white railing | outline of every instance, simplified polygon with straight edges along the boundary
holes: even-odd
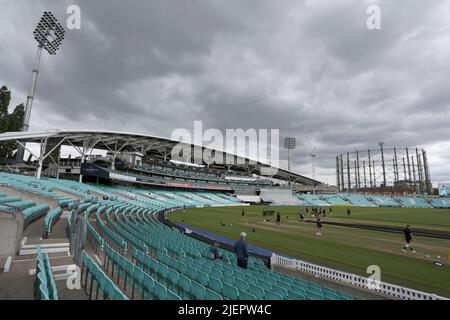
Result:
[[[423,292],[383,282],[382,281],[375,283],[368,278],[353,274],[317,265],[303,261],[284,257],[273,254],[270,261],[271,267],[278,266],[293,270],[295,270],[309,273],[315,276],[329,279],[356,287],[363,288],[389,296],[407,300],[450,300],[447,298],[432,294]]]

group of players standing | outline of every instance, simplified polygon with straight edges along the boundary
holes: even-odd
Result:
[[[316,232],[316,236],[322,236],[322,225],[321,216],[326,219],[327,211],[325,208],[310,207],[312,208],[305,207],[305,213],[310,215],[315,218],[317,227]],[[417,252],[413,248],[411,244],[412,240],[412,232],[408,224],[405,229],[402,229],[406,243],[402,250],[405,254],[408,247],[412,253]],[[279,211],[277,211],[276,218],[276,226],[279,227],[281,226],[281,216]],[[244,208],[242,208],[241,217],[241,221],[247,223],[247,219],[245,217],[245,213]],[[305,217],[303,213],[299,211],[299,221],[303,222]],[[347,208],[346,212],[348,217],[351,215],[351,209]],[[332,215],[332,207],[328,207],[329,215]]]
[[[308,214],[310,213],[312,217],[314,217],[316,221],[316,225],[317,227],[316,232],[316,236],[321,236],[322,234],[322,225],[321,216],[326,219],[327,211],[327,210],[322,208],[312,207],[310,211],[308,207],[305,207],[305,213]],[[299,221],[302,222],[304,221],[304,215],[303,213],[299,213]],[[329,207],[329,215],[332,215],[332,209],[333,208]],[[348,209],[348,215],[350,209]]]

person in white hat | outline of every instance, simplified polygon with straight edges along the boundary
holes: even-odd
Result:
[[[248,259],[249,256],[248,252],[248,248],[246,240],[245,240],[247,235],[245,232],[241,232],[240,235],[240,240],[237,241],[234,247],[234,253],[236,254],[237,258],[237,264],[239,267],[247,269]]]

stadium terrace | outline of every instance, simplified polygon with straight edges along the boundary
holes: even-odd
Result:
[[[68,300],[144,300],[145,316],[160,306],[163,315],[199,318],[246,316],[280,316],[280,311],[303,315],[309,299],[315,315],[330,310],[334,316],[339,312],[335,305],[352,308],[362,300],[450,301],[450,192],[449,173],[450,141],[448,79],[448,38],[450,1],[410,1],[407,6],[390,1],[327,1],[241,1],[165,1],[75,1],[35,1],[32,6],[5,0],[0,11],[1,42],[0,59],[0,258],[0,300],[54,300],[59,306]],[[52,306],[41,313],[33,306],[31,316],[58,314]],[[171,132],[170,137],[152,135],[147,132]],[[339,301],[328,309],[326,301]],[[400,311],[405,318],[411,306]]]
[[[359,237],[362,229],[369,236],[380,232],[390,240],[402,227],[385,216],[389,211],[408,210],[418,226],[414,231],[425,243],[432,241],[437,249],[429,255],[439,255],[439,245],[448,240],[450,231],[425,222],[418,210],[436,210],[437,214],[450,207],[449,199],[410,195],[394,196],[371,194],[337,193],[332,187],[293,172],[278,168],[273,176],[258,175],[259,169],[267,165],[244,158],[243,164],[226,165],[205,162],[197,166],[171,159],[171,149],[178,141],[152,136],[107,131],[69,130],[56,130],[45,132],[13,132],[0,135],[0,142],[14,141],[30,152],[30,158],[23,163],[3,163],[0,177],[1,244],[0,251],[4,275],[0,283],[2,298],[71,299],[199,299],[243,299],[247,300],[308,299],[346,300],[351,299],[444,299],[448,293],[445,288],[421,283],[381,282],[381,286],[372,286],[367,278],[331,265],[320,266],[279,245],[283,234],[291,228],[300,228],[312,245],[321,240],[314,240],[315,217],[320,216],[325,227],[321,236],[326,239],[328,229],[338,232],[344,228],[349,229],[341,239],[343,250],[348,250],[346,236]],[[235,240],[227,235],[231,232],[237,236],[240,230],[246,230],[250,242],[247,268],[238,267],[233,249]],[[37,289],[33,292],[17,292],[12,289],[16,280],[32,283]],[[73,147],[81,156],[62,158],[59,154],[62,145]],[[211,256],[210,248],[215,241],[220,243],[220,261]],[[259,243],[260,235],[274,242],[281,253]],[[67,284],[75,275],[80,285],[75,289]],[[422,268],[427,259],[421,253],[416,263]],[[404,254],[400,250],[392,257],[402,262]],[[32,143],[38,143],[39,154],[33,151]],[[200,310],[182,309],[189,314]],[[395,280],[396,270],[389,277]],[[190,144],[192,148],[207,148]],[[277,225],[271,218],[277,215]],[[446,269],[436,269],[436,275]],[[368,243],[365,251],[370,252]]]

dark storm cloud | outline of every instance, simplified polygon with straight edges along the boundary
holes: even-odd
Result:
[[[202,0],[180,1],[27,1],[0,0],[0,83],[8,85],[13,91],[14,104],[25,100],[35,49],[32,31],[44,10],[52,10],[63,23],[67,17],[66,9],[69,4],[80,4],[82,16],[81,30],[67,30],[64,44],[56,56],[43,55],[31,123],[31,129],[70,128],[92,128],[141,132],[169,136],[174,129],[181,127],[192,129],[194,120],[202,120],[205,128],[279,128],[282,136],[296,136],[299,147],[294,152],[294,168],[307,175],[311,175],[308,142],[316,148],[318,177],[334,184],[335,156],[340,153],[376,146],[381,140],[390,146],[418,146],[428,148],[433,182],[450,181],[450,138],[449,89],[450,29],[445,14],[450,8],[446,1],[374,1],[381,6],[382,30],[369,31],[366,27],[368,1],[274,1],[208,1]]]

